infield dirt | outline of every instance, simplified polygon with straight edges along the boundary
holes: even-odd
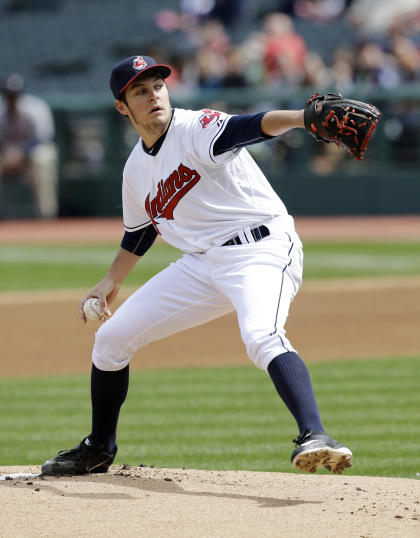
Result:
[[[420,277],[400,278],[351,279],[306,282],[292,305],[291,314],[286,326],[289,337],[306,361],[348,358],[366,358],[373,359],[378,357],[419,355],[418,321],[420,317]],[[84,291],[70,291],[10,293],[0,294],[0,317],[3,334],[8,335],[0,341],[0,377],[64,374],[90,372],[91,349],[99,322],[92,321],[84,324],[79,320],[78,303]],[[133,369],[196,366],[212,366],[246,364],[250,363],[241,340],[235,314],[230,314],[205,325],[185,331],[154,343],[137,352],[131,363]],[[133,290],[123,287],[117,304]]]

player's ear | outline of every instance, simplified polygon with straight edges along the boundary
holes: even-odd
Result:
[[[120,114],[128,116],[128,113],[126,104],[122,101],[117,99],[116,101],[115,99],[115,107]]]

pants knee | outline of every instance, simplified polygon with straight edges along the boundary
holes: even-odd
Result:
[[[286,339],[285,330],[280,332],[272,333],[265,332],[258,335],[253,334],[253,336],[245,341],[247,352],[248,355],[258,368],[259,368],[267,372],[268,366],[273,358],[277,356],[291,351],[295,351],[287,338]]]
[[[92,360],[96,367],[105,371],[115,371],[120,370],[128,365],[135,350],[130,350],[120,336],[119,331],[115,328],[111,318],[101,326],[95,335],[95,341],[92,354]]]

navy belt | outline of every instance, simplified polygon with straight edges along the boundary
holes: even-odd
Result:
[[[270,231],[265,225],[261,225],[261,226],[251,229],[250,228],[250,232],[255,242],[256,242],[270,235]],[[226,246],[239,245],[249,243],[249,241],[242,241],[239,236],[235,236],[235,237],[229,240],[222,244],[222,246]]]

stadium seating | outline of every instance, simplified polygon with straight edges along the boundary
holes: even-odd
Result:
[[[179,0],[169,0],[160,3],[153,0],[121,0],[117,2],[108,0],[0,0],[0,47],[2,57],[0,77],[12,72],[19,72],[26,78],[28,90],[35,93],[48,94],[67,92],[106,92],[110,67],[122,57],[164,43],[164,51],[181,52],[188,50],[191,45],[183,35],[178,33],[166,34],[155,25],[154,18],[158,9],[179,9]],[[328,32],[323,24],[314,24],[304,20],[297,20],[296,29],[304,38],[310,48],[319,52],[327,61],[337,42],[346,43],[351,39],[351,33],[343,22],[328,26]],[[261,0],[257,2],[245,2],[240,21],[230,29],[232,42],[241,43],[250,32],[259,28],[264,15],[281,4],[278,0]]]

